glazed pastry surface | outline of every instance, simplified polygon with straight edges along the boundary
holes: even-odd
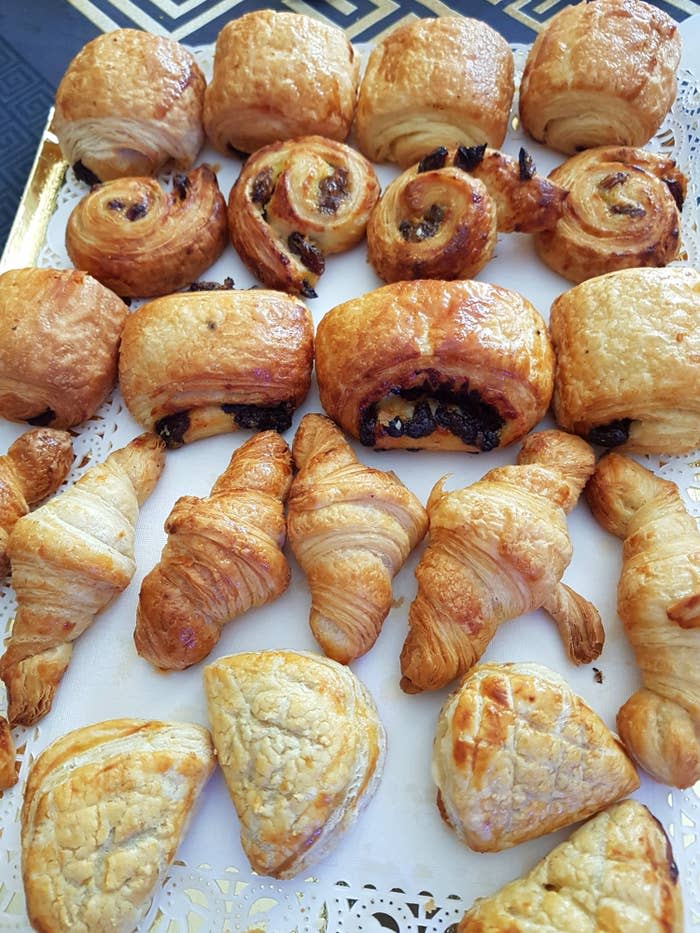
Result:
[[[571,154],[582,149],[605,145],[644,146],[658,129],[674,101],[676,93],[676,71],[680,60],[681,44],[677,25],[665,12],[641,0],[597,0],[593,3],[584,2],[563,8],[538,35],[528,55],[520,89],[520,118],[525,129],[537,140],[552,148]]]
[[[680,886],[670,842],[658,820],[641,804],[633,800],[625,800],[598,814],[573,833],[567,841],[557,846],[526,875],[508,884],[492,896],[478,900],[459,923],[457,933],[561,933],[598,933],[603,930],[623,933],[682,933],[684,926]]]
[[[266,651],[237,654],[220,659],[204,669],[204,684],[215,747],[240,824],[241,843],[253,869],[260,874],[289,879],[323,858],[360,814],[377,789],[383,770],[386,736],[371,695],[350,669],[324,657],[304,652]]]
[[[118,29],[99,36],[84,46],[71,62],[57,89],[53,124],[64,158],[73,165],[78,177],[90,184],[124,176],[155,175],[170,163],[177,169],[187,169],[192,165],[203,143],[202,112],[206,81],[192,54],[175,40],[136,29]]]
[[[206,91],[204,109],[204,124],[207,135],[215,147],[225,155],[237,150],[248,153],[277,141],[315,133],[342,142],[348,135],[354,114],[360,66],[352,47],[341,29],[301,14],[268,10],[258,10],[231,21],[219,33],[216,43],[213,78]]]
[[[103,933],[134,930],[149,909],[151,897],[169,865],[186,830],[194,804],[214,768],[215,758],[210,736],[204,728],[191,724],[122,719],[93,724],[72,732],[50,745],[36,761],[28,777],[21,817],[22,873],[29,917],[34,929],[56,933]]]
[[[244,428],[285,430],[290,426],[292,414],[308,393],[313,356],[313,326],[310,313],[301,301],[279,292],[263,290],[178,293],[151,301],[129,316],[122,339],[119,364],[120,387],[128,408],[139,423],[159,434],[170,448],[205,437]]]
[[[700,330],[697,325],[700,308],[700,273],[688,267],[671,267],[664,269],[627,269],[584,281],[557,298],[551,307],[550,328],[557,358],[553,408],[558,425],[604,446],[637,453],[682,453],[700,446]]]
[[[27,421],[35,426],[68,427],[81,423],[95,412],[116,382],[118,345],[127,314],[124,302],[84,271],[31,268],[11,270],[0,276],[0,415],[13,421]]]
[[[339,429],[323,415],[307,414],[302,420],[295,436],[292,451],[298,472],[293,481],[288,504],[288,535],[293,552],[306,575],[311,594],[310,627],[325,654],[337,661],[347,664],[364,654],[374,645],[392,605],[392,579],[427,531],[428,517],[422,505],[393,472],[383,472],[361,464]]]
[[[270,144],[255,152],[245,163],[229,197],[228,218],[233,245],[250,270],[267,286],[307,297],[316,297],[315,285],[325,269],[325,256],[350,249],[363,238],[369,215],[379,196],[379,183],[372,166],[362,155],[340,142],[315,135]]]
[[[174,175],[172,190],[167,194],[155,179],[145,177],[117,179],[92,188],[71,212],[66,229],[66,247],[74,266],[87,272],[122,297],[150,297],[173,292],[194,281],[219,258],[228,240],[225,201],[218,187],[216,176],[206,164],[184,174]]]

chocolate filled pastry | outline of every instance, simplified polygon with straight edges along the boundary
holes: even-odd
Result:
[[[488,663],[474,668],[442,707],[437,724],[433,752],[433,776],[438,788],[438,806],[445,820],[467,846],[477,852],[500,851],[585,819],[639,788],[637,772],[618,741],[589,706],[554,671],[535,663],[504,664]]]
[[[76,205],[69,218],[66,230],[66,246],[68,254],[75,267],[86,271],[122,297],[151,297],[176,291],[195,280],[219,258],[228,240],[226,205],[213,172],[206,164],[184,174],[174,174],[171,192],[166,193],[156,180],[147,177],[118,179],[96,186]]]
[[[380,277],[389,282],[421,278],[472,278],[491,259],[495,248],[497,232],[546,230],[556,226],[568,193],[561,187],[537,175],[533,160],[523,148],[518,160],[483,145],[469,148],[462,146],[455,149],[437,148],[389,184],[371,215],[367,230],[369,260]]]
[[[342,143],[315,135],[268,145],[255,153],[246,161],[230,194],[228,210],[229,226],[233,245],[247,266],[266,286],[309,297],[316,297],[314,286],[325,269],[325,256],[350,249],[363,238],[368,218],[379,196],[379,184],[371,164],[360,154]]]
[[[584,281],[557,298],[551,308],[550,327],[557,358],[553,406],[556,420],[565,430],[572,431],[600,445],[638,453],[684,453],[700,446],[700,333],[700,272],[684,266],[661,269],[626,269]]]
[[[217,37],[212,81],[206,89],[203,120],[207,135],[215,147],[224,154],[238,151],[249,153],[274,142],[315,133],[339,141],[345,140],[352,124],[359,78],[359,64],[351,44],[340,28],[298,13],[257,10],[227,23]]]
[[[546,325],[534,307],[518,293],[491,284],[471,281],[422,280],[390,284],[331,309],[319,323],[316,340],[316,371],[321,401],[327,413],[347,432],[367,446],[383,449],[395,448],[480,451],[506,446],[524,435],[545,415],[551,397],[554,360]]]
[[[53,124],[64,158],[72,164],[78,178],[90,184],[125,176],[155,175],[167,165],[186,170],[193,164],[204,140],[202,121],[205,79],[192,54],[176,41],[135,29],[118,29],[99,36],[85,45],[70,63],[57,89]]]
[[[64,428],[79,424],[94,414],[116,383],[118,347],[127,312],[123,300],[83,271],[39,268],[9,270],[0,277],[0,416],[13,421],[28,421],[31,425]]]
[[[528,55],[520,89],[520,118],[525,129],[537,140],[550,147],[569,154],[588,148],[607,145],[644,146],[658,129],[674,101],[676,93],[676,71],[680,60],[681,44],[677,25],[667,13],[641,0],[597,0],[566,7],[554,16],[536,38]]]
[[[154,431],[172,448],[212,435],[244,429],[285,431],[290,425],[293,413],[304,399],[309,389],[313,356],[313,325],[310,313],[302,301],[280,292],[260,290],[214,290],[179,293],[150,301],[128,317],[121,345],[119,364],[120,387],[128,409],[140,424]]]
[[[437,147],[476,146],[484,143],[499,148],[505,137],[514,89],[512,52],[504,38],[484,22],[461,16],[440,16],[402,24],[377,43],[370,55],[358,96],[355,127],[359,148],[372,162],[394,162],[406,169]]]
[[[568,190],[561,218],[555,226],[535,236],[536,249],[543,261],[562,276],[576,283],[595,276],[629,267],[665,266],[677,256],[680,239],[680,211],[685,197],[687,182],[673,160],[641,149],[615,146],[589,149],[569,159],[551,172],[550,179]]]

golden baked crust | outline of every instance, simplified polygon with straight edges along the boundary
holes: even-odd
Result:
[[[98,723],[72,732],[50,745],[35,762],[28,777],[21,816],[22,873],[29,917],[34,929],[54,933],[99,933],[134,929],[146,913],[153,893],[171,860],[186,829],[197,798],[216,763],[208,730],[193,724],[122,719]]]
[[[63,428],[79,424],[94,413],[116,383],[118,347],[127,312],[121,299],[83,271],[38,268],[9,270],[0,277],[0,415],[14,421],[26,420],[35,425]]]
[[[640,787],[635,768],[616,739],[601,720],[558,674],[538,664],[490,664],[476,666],[444,704],[438,719],[433,751],[433,776],[438,788],[438,804],[442,815],[464,843],[475,851],[499,851],[587,818]]]
[[[563,8],[538,35],[528,55],[520,89],[520,117],[524,127],[535,139],[568,154],[586,148],[604,145],[643,146],[656,132],[674,101],[676,93],[676,71],[680,58],[680,36],[676,24],[665,12],[641,0],[597,0]]]
[[[331,309],[318,324],[316,340],[316,372],[323,408],[342,428],[364,444],[382,449],[399,448],[449,449],[475,452],[505,446],[521,437],[544,416],[551,396],[554,360],[545,323],[531,304],[518,293],[488,283],[464,281],[420,280],[390,284]]]
[[[369,215],[379,196],[379,184],[372,166],[362,155],[342,143],[317,136],[308,136],[272,144],[257,151],[246,161],[229,197],[228,216],[232,243],[244,262],[265,285],[308,297],[316,297],[314,286],[325,268],[325,255],[342,252],[356,245],[363,237]]]
[[[557,359],[553,407],[558,424],[604,446],[627,451],[659,453],[681,453],[700,447],[700,331],[697,320],[700,313],[700,273],[688,267],[672,267],[664,269],[626,269],[584,281],[557,298],[551,307],[550,326]]]
[[[86,271],[120,296],[129,297],[150,297],[173,292],[194,281],[219,258],[228,240],[226,203],[218,187],[216,176],[208,166],[201,166],[185,175],[175,175],[171,192],[166,193],[156,180],[147,177],[117,179],[94,187],[73,209],[66,226],[66,246],[68,254],[75,267]]]
[[[552,228],[536,235],[535,244],[540,258],[556,272],[575,283],[599,275],[629,267],[664,267],[677,256],[680,240],[680,212],[686,192],[686,179],[673,160],[638,148],[613,146],[589,149],[574,156],[554,169],[548,177],[568,191],[561,218]]]
[[[229,792],[240,821],[241,843],[254,871],[279,878],[291,878],[325,856],[368,803],[379,785],[384,763],[386,736],[371,695],[351,670],[330,659],[306,652],[267,651],[237,654],[220,659],[204,669],[204,686],[214,742]]]
[[[443,16],[404,23],[378,42],[370,55],[358,96],[355,126],[359,148],[373,162],[395,162],[405,169],[438,146],[471,146],[485,144],[498,148],[504,141],[514,88],[512,51],[502,36],[483,22],[463,16]]]
[[[119,29],[99,36],[84,46],[71,62],[57,89],[53,125],[64,156],[75,168],[78,175],[91,183],[124,176],[155,175],[168,163],[185,170],[192,165],[203,143],[202,114],[205,79],[192,54],[174,40],[135,29]]]
[[[359,64],[351,44],[339,28],[301,14],[258,9],[226,24],[217,36],[213,78],[206,91],[203,118],[207,136],[219,151],[230,156],[232,149],[250,153],[273,142],[316,133],[340,142],[348,136],[354,112],[359,74]]]
[[[127,407],[139,423],[157,432],[170,448],[215,434],[247,428],[284,430],[290,426],[292,414],[308,393],[313,356],[313,326],[310,314],[304,303],[283,293],[263,290],[178,293],[151,301],[129,316],[122,339],[119,364],[120,385]]]
[[[557,846],[525,876],[508,884],[494,895],[477,901],[460,922],[457,933],[550,933],[596,933],[603,930],[618,933],[680,933],[684,930],[680,883],[669,840],[658,820],[641,804],[633,800],[625,800],[598,814],[571,835],[567,841]]]

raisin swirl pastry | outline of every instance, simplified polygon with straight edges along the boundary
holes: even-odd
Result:
[[[419,278],[472,278],[493,256],[498,231],[534,231],[553,228],[560,216],[567,192],[558,185],[537,175],[533,160],[523,148],[517,160],[483,145],[472,147],[460,146],[455,149],[439,147],[391,182],[371,214],[367,229],[369,259],[378,274],[387,282]]]
[[[379,184],[372,166],[364,157],[344,144],[318,136],[309,136],[294,140],[278,142],[260,149],[247,160],[230,194],[228,212],[231,237],[234,246],[245,263],[265,285],[308,297],[316,297],[314,286],[325,268],[325,255],[345,251],[362,240],[370,213],[379,196]]]
[[[569,191],[560,220],[553,228],[539,233],[535,238],[537,252],[545,263],[565,278],[577,283],[594,276],[628,267],[665,266],[676,257],[679,245],[680,214],[686,191],[686,179],[673,160],[641,149],[615,146],[589,149],[571,158],[553,170],[549,178]]]
[[[72,164],[78,177],[90,184],[124,176],[156,175],[167,163],[182,171],[192,166],[203,142],[202,113],[204,100],[205,78],[191,53],[174,40],[135,29],[117,29],[88,42],[71,62],[57,89],[53,124],[64,158]]]
[[[189,173],[174,175],[172,190],[167,194],[153,178],[143,177],[119,179],[96,186],[76,206],[69,217],[66,233],[66,250],[75,266],[88,272],[122,297],[151,297],[176,291],[196,279],[218,259],[226,246],[228,235],[225,201],[218,187],[216,176],[208,166],[200,166]]]
[[[391,284],[332,308],[319,323],[316,338],[316,372],[322,405],[333,420],[364,445],[384,449],[395,448],[480,451],[506,446],[524,435],[545,415],[552,391],[554,358],[546,326],[536,309],[517,292],[483,282],[465,281],[418,280]]]

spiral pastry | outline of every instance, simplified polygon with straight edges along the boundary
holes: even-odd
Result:
[[[316,297],[314,286],[325,268],[325,255],[344,251],[356,245],[363,237],[369,215],[379,196],[379,184],[372,166],[364,157],[344,144],[318,136],[309,136],[289,141],[282,141],[260,149],[247,160],[230,194],[228,209],[229,227],[233,245],[251,271],[267,286],[307,297]]]
[[[686,191],[686,178],[671,159],[632,147],[598,147],[578,154],[554,169],[549,178],[570,190],[560,220],[553,229],[538,234],[535,239],[537,250],[544,263],[575,284],[592,277],[630,267],[665,266],[676,257],[679,245],[680,213]]]
[[[208,166],[203,165],[187,174],[174,175],[172,191],[166,193],[154,179],[144,177],[119,179],[96,186],[78,204],[70,215],[66,232],[66,248],[75,267],[86,271],[122,297],[150,297],[171,293],[196,279],[219,258],[227,243],[226,203],[219,189],[216,176]]]
[[[498,231],[534,231],[554,227],[560,216],[567,192],[554,183],[537,175],[533,161],[523,148],[517,160],[484,145],[472,147],[437,148],[391,183],[372,212],[367,230],[369,260],[379,276],[387,282],[422,278],[465,279],[474,277],[493,256]]]

